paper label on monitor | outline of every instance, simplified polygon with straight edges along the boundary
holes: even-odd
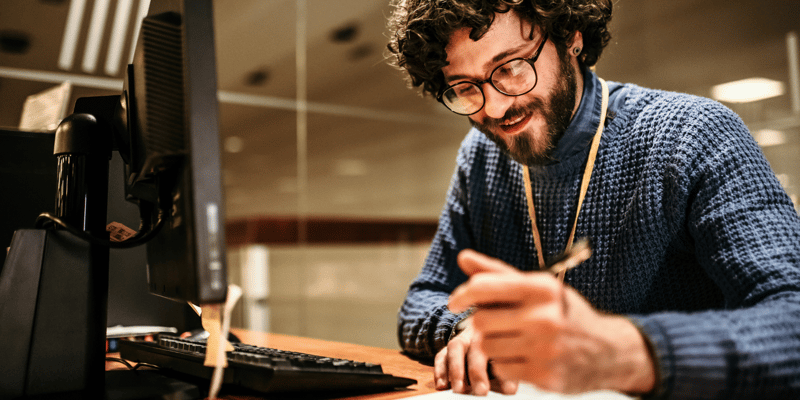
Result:
[[[126,240],[135,235],[137,232],[130,228],[120,223],[116,222],[112,222],[107,225],[106,230],[109,232],[110,236],[109,238],[111,242],[122,242]]]

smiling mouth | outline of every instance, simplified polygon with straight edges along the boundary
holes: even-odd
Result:
[[[532,117],[532,113],[527,113],[517,117],[513,119],[507,120],[499,125],[500,129],[506,134],[514,134],[519,133],[522,129]]]

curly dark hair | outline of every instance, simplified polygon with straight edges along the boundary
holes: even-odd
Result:
[[[583,50],[578,61],[587,66],[594,66],[611,37],[607,27],[611,18],[612,0],[393,0],[394,10],[388,21],[390,36],[388,62],[407,73],[410,87],[422,87],[422,92],[436,96],[444,87],[445,82],[442,68],[447,65],[445,49],[453,32],[464,27],[471,28],[470,39],[479,40],[489,29],[496,13],[515,11],[520,17],[545,30],[561,53],[577,31],[583,34]]]

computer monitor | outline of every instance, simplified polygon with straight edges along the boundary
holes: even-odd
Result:
[[[55,212],[39,217],[37,229],[16,231],[0,277],[0,354],[5,354],[1,369],[0,398],[28,397],[61,393],[86,392],[93,396],[103,389],[109,248],[146,245],[148,284],[150,293],[177,301],[204,304],[225,302],[227,291],[225,256],[224,208],[222,197],[212,0],[152,1],[149,12],[142,24],[133,63],[128,68],[122,95],[78,99],[73,112],[56,130],[57,181]],[[113,148],[126,163],[123,179],[126,199],[137,206],[140,216],[139,234],[123,242],[111,242],[105,229],[108,193],[108,162]]]
[[[162,227],[157,235],[146,243],[150,289],[151,293],[177,300],[199,304],[224,302],[227,288],[225,269],[224,214],[221,179],[216,66],[211,1],[199,2],[188,0],[183,7],[171,7],[165,2],[152,2],[149,16],[143,21],[133,63],[129,67],[120,105],[125,110],[122,139],[118,144],[120,154],[127,163],[126,192],[131,200],[151,210],[153,220],[163,218]]]

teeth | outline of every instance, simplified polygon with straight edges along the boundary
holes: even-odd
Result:
[[[525,118],[525,116],[523,115],[514,120],[510,121],[505,121],[503,125],[511,125],[515,124],[519,122]]]

